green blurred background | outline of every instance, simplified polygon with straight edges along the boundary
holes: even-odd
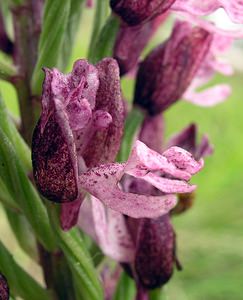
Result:
[[[179,131],[191,122],[198,122],[200,133],[207,133],[215,147],[214,155],[206,159],[205,169],[192,180],[198,185],[197,195],[195,204],[190,211],[173,219],[176,229],[178,241],[178,255],[183,267],[182,273],[175,271],[175,275],[166,287],[169,300],[238,300],[243,299],[243,192],[243,156],[241,147],[243,147],[243,79],[243,74],[237,72],[232,78],[225,78],[216,75],[214,82],[227,82],[232,85],[233,93],[227,101],[215,107],[209,108],[196,107],[184,101],[180,101],[168,110],[166,114],[166,136]],[[28,258],[18,247],[14,237],[7,224],[4,213],[0,211],[1,238],[20,264],[38,279],[39,267]],[[75,59],[85,57],[90,36],[92,12],[87,10],[81,24],[69,68]],[[9,84],[0,81],[1,93],[11,111],[18,117],[18,110],[15,92]],[[123,81],[123,91],[127,98],[131,100],[133,87],[131,80],[127,79]],[[165,35],[161,31],[156,37],[152,44],[157,42]]]

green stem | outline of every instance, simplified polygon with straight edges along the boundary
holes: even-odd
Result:
[[[102,29],[94,45],[93,50],[90,56],[89,55],[89,59],[92,63],[96,63],[100,60],[105,57],[112,57],[113,55],[113,50],[119,28],[120,21],[119,20],[116,16],[112,14],[107,20]]]
[[[12,12],[13,14],[14,25],[15,43],[14,61],[18,69],[18,74],[12,79],[16,89],[19,102],[21,118],[21,133],[28,145],[31,145],[32,134],[36,121],[36,116],[34,98],[32,97],[31,80],[33,71],[37,58],[37,53],[41,24],[42,1],[36,0],[34,1],[30,0],[26,0],[24,4],[15,7]],[[40,263],[41,263],[47,287],[55,287],[55,277],[53,274],[52,253],[48,251],[41,245],[37,243],[39,254]],[[58,298],[56,294],[52,293],[51,295],[52,299],[57,300]],[[35,299],[34,297],[28,296],[28,299]],[[48,299],[44,297],[41,299]]]
[[[36,122],[34,108],[34,104],[32,100],[30,90],[28,86],[25,81],[25,79],[20,77],[15,77],[14,82],[19,102],[20,111],[21,117],[21,126],[20,130],[21,134],[28,145],[31,145],[32,137],[33,130]]]
[[[107,17],[108,9],[108,1],[101,0],[97,0],[96,7],[96,9],[94,19],[93,28],[91,37],[90,42],[88,53],[88,59],[91,60],[94,55],[95,50],[95,46],[98,39],[98,37]]]
[[[135,107],[133,107],[131,111],[129,113],[126,119],[122,144],[120,150],[118,154],[117,161],[122,162],[126,161],[127,160],[136,134],[142,123],[144,119],[144,114],[139,108]]]
[[[166,293],[165,287],[161,288],[160,288],[152,290],[149,293],[149,300],[168,300]]]
[[[46,284],[46,286],[54,292],[54,300],[74,300],[74,288],[70,279],[72,278],[71,272],[68,265],[65,257],[61,251],[59,251],[52,253],[45,251],[41,244],[38,244],[39,255],[41,264],[43,267],[44,276]]]
[[[21,119],[21,131],[22,135],[26,141],[30,145],[31,143],[32,133],[35,122],[34,106],[31,95],[30,81],[34,66],[36,58],[37,48],[37,39],[33,30],[34,26],[31,12],[32,12],[31,5],[30,3],[29,6],[19,6],[14,9],[13,10],[14,30],[15,38],[15,44],[14,61],[16,66],[18,70],[18,74],[13,80],[17,93],[20,107]]]
[[[130,300],[134,299],[136,292],[136,288],[135,283],[133,279],[127,275],[125,271],[123,271],[121,275],[114,294],[112,299],[115,300],[121,300],[125,299]]]

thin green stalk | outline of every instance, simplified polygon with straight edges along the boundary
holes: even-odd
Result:
[[[168,300],[168,298],[166,292],[165,287],[161,288],[160,288],[152,290],[149,293],[149,300]]]
[[[88,59],[91,60],[94,56],[95,49],[99,34],[100,34],[101,29],[105,23],[105,21],[107,17],[109,9],[108,1],[101,0],[97,0],[95,13],[93,25],[92,33],[89,46],[88,55]]]
[[[65,257],[61,251],[59,250],[53,253],[46,251],[41,244],[38,244],[38,248],[40,260],[40,262],[43,268],[44,276],[45,281],[47,288],[53,291],[54,300],[74,300],[74,289],[72,281],[72,275],[70,269],[68,265]]]
[[[14,81],[17,94],[19,102],[20,111],[21,119],[21,127],[20,131],[25,140],[28,145],[31,145],[33,131],[35,123],[35,119],[34,108],[33,102],[31,100],[31,96],[29,88],[26,84],[25,79],[20,77],[16,77]]]
[[[115,300],[125,300],[123,299],[129,300],[133,300],[135,296],[136,290],[136,288],[135,283],[133,279],[127,275],[125,271],[123,271],[120,277],[119,281],[117,285],[116,290],[112,299]]]
[[[144,115],[140,109],[136,107],[133,107],[131,111],[129,113],[126,119],[123,139],[120,150],[118,154],[117,161],[122,162],[127,160],[133,143],[138,130],[140,127],[144,119]]]
[[[113,55],[113,50],[116,39],[117,33],[119,29],[119,26],[120,22],[117,16],[111,14],[102,28],[102,29],[99,35],[94,43],[92,52],[90,52],[89,59],[92,63],[96,63],[100,60],[105,57],[112,57]]]
[[[27,6],[17,6],[12,10],[14,23],[15,45],[14,62],[18,69],[18,75],[12,79],[15,86],[18,98],[20,108],[21,120],[21,133],[27,143],[30,145],[32,136],[33,127],[35,123],[34,106],[31,95],[30,83],[30,79],[32,74],[34,64],[36,57],[36,51],[37,45],[32,43],[37,40],[33,37],[32,26],[32,17],[30,11]]]

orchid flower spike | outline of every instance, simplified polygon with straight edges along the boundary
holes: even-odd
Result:
[[[193,191],[195,187],[188,184],[190,177],[202,168],[203,162],[194,160],[191,154],[177,147],[172,147],[161,155],[151,150],[142,143],[137,141],[127,162],[122,164],[112,163],[118,151],[121,137],[124,115],[120,92],[118,66],[113,59],[105,59],[96,66],[90,65],[86,60],[80,60],[75,63],[72,73],[64,75],[57,70],[46,70],[46,78],[43,86],[42,105],[42,114],[34,132],[33,139],[32,159],[33,163],[34,177],[39,191],[48,199],[63,204],[62,215],[62,227],[67,230],[76,222],[80,205],[84,197],[85,192],[92,194],[112,209],[135,218],[146,217],[156,217],[168,212],[176,203],[175,193],[183,193]],[[158,197],[127,193],[119,189],[119,183],[125,173],[138,178],[147,181],[166,195]]]

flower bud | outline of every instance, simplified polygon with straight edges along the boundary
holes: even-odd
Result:
[[[115,60],[110,57],[99,62],[96,67],[90,64],[85,60],[79,60],[75,63],[71,74],[64,75],[57,70],[45,69],[46,77],[43,85],[42,104],[42,114],[33,134],[32,153],[33,168],[35,181],[40,193],[50,200],[61,203],[61,225],[64,230],[70,229],[77,221],[80,206],[85,196],[85,192],[79,184],[79,175],[91,167],[104,162],[113,162],[118,152],[123,131],[124,115],[124,109],[120,91],[119,68]]]
[[[137,238],[135,260],[135,269],[141,285],[146,288],[149,289],[157,288],[166,283],[171,277],[173,273],[173,268],[176,261],[175,250],[175,234],[168,215],[167,214],[155,219],[142,219],[140,222]]]
[[[164,43],[155,48],[145,59],[141,64],[138,71],[135,92],[134,102],[147,110],[150,115],[155,115],[163,111],[180,99],[191,82],[199,67],[208,52],[212,37],[210,33],[203,29],[198,27],[192,28],[187,22],[177,22],[173,30],[171,37]]]
[[[90,64],[85,60],[80,60],[75,63],[72,73],[65,75],[54,69],[53,70],[45,69],[46,75],[45,81],[43,86],[42,105],[42,113],[33,135],[33,146],[32,156],[34,175],[37,186],[41,193],[50,200],[63,203],[76,200],[81,193],[78,183],[78,175],[85,171],[87,167],[91,166],[114,159],[118,151],[120,140],[122,135],[124,114],[120,90],[119,73],[119,69],[117,63],[112,59],[105,59],[99,63],[96,67]]]
[[[8,300],[9,298],[9,289],[7,281],[5,277],[1,274],[0,275],[0,299],[3,300]]]
[[[110,0],[110,4],[113,11],[122,18],[122,20],[130,26],[135,26],[147,21],[152,18],[166,12],[176,0],[141,0],[137,1],[131,0]]]

